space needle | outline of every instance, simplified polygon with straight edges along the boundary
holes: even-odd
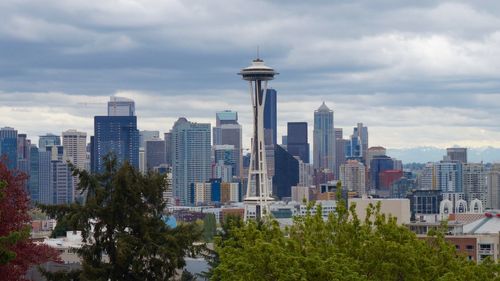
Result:
[[[269,213],[269,203],[274,200],[271,196],[270,189],[270,182],[267,173],[266,152],[264,138],[264,112],[268,81],[274,79],[274,76],[279,74],[273,69],[265,65],[263,60],[258,57],[253,60],[251,65],[241,70],[238,74],[245,80],[249,82],[249,89],[252,102],[254,130],[251,145],[251,155],[246,196],[244,200],[245,210],[244,219],[258,219],[262,218]]]

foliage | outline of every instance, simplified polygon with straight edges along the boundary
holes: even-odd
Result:
[[[212,241],[215,234],[216,234],[217,228],[215,215],[213,214],[207,213],[209,214],[205,214],[205,216],[203,220],[203,237],[206,242],[210,242]]]
[[[25,280],[23,276],[29,268],[31,266],[43,263],[49,261],[59,261],[58,254],[56,250],[45,245],[40,245],[33,243],[30,239],[30,224],[31,218],[28,212],[29,200],[24,188],[24,184],[27,178],[25,174],[9,170],[4,163],[0,161],[0,195],[0,275],[3,280],[11,281],[20,280]]]
[[[489,261],[478,265],[457,254],[454,247],[445,242],[443,232],[439,232],[428,241],[420,239],[406,227],[398,225],[395,218],[386,216],[380,212],[380,204],[367,207],[367,217],[363,222],[357,217],[354,204],[348,210],[344,201],[339,199],[336,212],[331,214],[325,221],[322,217],[321,206],[316,206],[316,212],[309,212],[305,217],[295,217],[292,226],[282,230],[276,221],[269,219],[263,222],[250,221],[241,226],[231,228],[229,237],[216,243],[216,251],[219,256],[219,263],[213,270],[212,280],[374,280],[433,280],[499,280],[500,266]]]
[[[192,244],[200,237],[200,233],[195,226],[188,224],[183,224],[173,229],[169,228],[162,219],[165,207],[162,195],[164,188],[164,177],[157,173],[149,173],[144,175],[135,169],[127,162],[119,167],[115,157],[108,155],[105,159],[105,168],[102,173],[92,174],[72,167],[74,176],[79,176],[79,183],[78,190],[83,194],[87,194],[85,206],[78,203],[61,206],[40,206],[46,213],[60,220],[65,220],[71,229],[81,230],[83,240],[86,244],[77,251],[82,260],[82,269],[79,280],[169,280],[175,273],[177,269],[185,266],[184,257],[190,254],[193,249]]]

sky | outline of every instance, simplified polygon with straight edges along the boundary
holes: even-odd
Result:
[[[93,133],[93,116],[106,114],[106,103],[112,94],[135,99],[139,130],[169,131],[177,118],[182,116],[191,121],[215,123],[215,111],[229,109],[238,111],[244,130],[244,146],[248,146],[251,133],[251,109],[248,85],[235,74],[254,59],[259,45],[261,59],[281,73],[269,85],[278,91],[278,136],[286,134],[286,121],[309,121],[311,144],[313,112],[324,102],[335,112],[335,127],[344,128],[344,136],[350,135],[355,124],[362,121],[369,128],[370,146],[380,145],[390,148],[407,148],[423,146],[446,147],[456,145],[470,147],[500,146],[500,1],[335,1],[159,0],[1,0],[0,5],[0,126],[14,127],[36,141],[38,135],[76,129]]]

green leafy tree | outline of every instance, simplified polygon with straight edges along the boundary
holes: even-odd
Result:
[[[216,239],[216,251],[218,255],[218,263],[213,270],[212,280],[390,280],[407,280],[411,281],[430,280],[499,280],[499,265],[491,262],[484,262],[478,265],[457,254],[455,248],[444,240],[444,231],[437,232],[427,240],[420,239],[404,226],[398,225],[395,218],[381,214],[380,205],[369,205],[365,221],[357,217],[354,204],[348,209],[344,200],[338,200],[336,212],[330,214],[327,220],[323,219],[321,205],[315,206],[311,203],[307,215],[302,217],[295,217],[292,226],[281,229],[277,222],[271,219],[262,222],[250,221],[238,227],[233,227],[224,241]],[[340,185],[337,193],[340,199]]]
[[[66,222],[71,229],[81,230],[85,244],[77,251],[82,260],[82,269],[78,277],[79,280],[168,280],[175,275],[176,270],[185,266],[184,257],[192,253],[193,249],[193,242],[199,239],[201,234],[197,228],[190,224],[182,224],[173,229],[167,226],[161,218],[164,214],[165,204],[161,196],[164,190],[164,177],[156,173],[142,174],[126,162],[122,166],[118,166],[116,158],[109,155],[104,158],[104,171],[95,175],[73,167],[73,174],[79,177],[79,191],[87,194],[85,205],[75,203],[70,205],[50,206],[40,206],[44,211],[51,216]]]

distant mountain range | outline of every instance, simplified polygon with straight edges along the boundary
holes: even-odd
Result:
[[[443,156],[446,155],[446,149],[435,147],[413,147],[415,148],[391,149],[387,149],[387,155],[401,160],[405,163],[413,163],[411,162],[420,163],[435,162],[443,159]],[[477,162],[492,163],[500,163],[500,148],[488,147],[481,147],[477,148],[468,148],[468,162]]]

